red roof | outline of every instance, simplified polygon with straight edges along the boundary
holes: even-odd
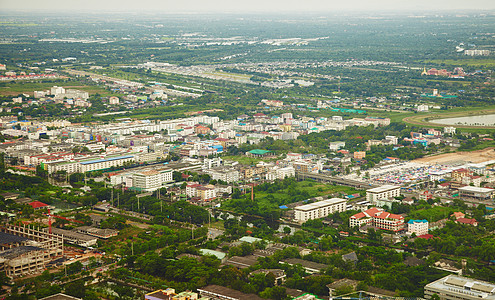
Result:
[[[476,225],[477,223],[478,222],[474,219],[463,218],[459,218],[458,220],[457,218],[457,222],[470,225]]]
[[[431,239],[435,237],[431,234],[426,234],[424,235],[417,236],[419,237],[417,238],[428,239],[426,240]]]
[[[48,205],[39,201],[35,201],[28,204],[30,205],[35,209],[45,207],[49,206]]]
[[[354,219],[359,219],[365,217],[366,215],[362,212],[356,214],[352,216],[350,217]]]

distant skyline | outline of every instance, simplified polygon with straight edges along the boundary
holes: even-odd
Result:
[[[10,11],[14,10],[33,11],[75,11],[122,12],[147,11],[169,13],[177,12],[184,13],[260,13],[264,12],[269,13],[326,12],[349,11],[428,11],[451,10],[495,10],[495,1],[491,0],[375,0],[349,0],[345,1],[327,0],[259,0],[242,1],[228,0],[141,0],[137,1],[119,0],[0,0],[0,11]]]

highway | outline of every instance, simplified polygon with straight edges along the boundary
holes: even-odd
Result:
[[[359,189],[367,189],[376,187],[378,186],[364,182],[354,180],[344,179],[327,175],[320,174],[314,173],[302,172],[296,171],[296,178],[299,180],[311,179],[322,182],[329,182],[334,183],[338,185],[350,186]]]

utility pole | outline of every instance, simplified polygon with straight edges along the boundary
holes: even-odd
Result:
[[[191,229],[192,235],[192,239],[194,239],[194,226],[192,222],[191,218],[190,216]]]
[[[163,212],[163,203],[161,199],[161,193],[159,188],[158,191],[158,200],[159,198],[161,212]]]

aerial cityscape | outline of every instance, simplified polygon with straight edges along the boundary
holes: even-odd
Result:
[[[0,299],[52,299],[283,300],[362,299],[495,300],[495,6],[489,1],[477,0],[472,3],[437,1],[402,4],[379,0],[374,5],[360,0],[343,3],[312,0],[305,5],[275,0],[234,5],[221,0],[173,3],[145,0],[140,4],[109,0],[81,2],[19,0],[0,4]]]

